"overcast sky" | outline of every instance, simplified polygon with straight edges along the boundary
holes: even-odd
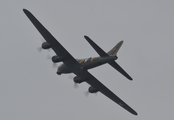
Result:
[[[174,48],[174,1],[170,0],[123,0],[104,0],[75,0],[71,1],[59,0],[37,0],[37,2],[33,0],[28,1],[22,0],[1,0],[0,9],[0,65],[0,120],[53,120],[57,119],[68,120],[87,120],[91,119],[98,120],[112,120],[169,120],[173,119],[174,103],[174,72],[174,58],[173,54]],[[27,9],[36,16],[36,17],[56,38],[75,58],[82,58],[98,56],[91,46],[86,41],[83,36],[87,35],[97,43],[102,48],[107,52],[116,44],[121,40],[125,40],[118,54],[118,58],[117,62],[128,72],[133,79],[131,82],[107,64],[94,69],[90,70],[91,73],[137,112],[139,116],[134,116],[100,93],[96,95],[91,94],[87,97],[83,94],[90,87],[85,83],[80,84],[78,89],[74,89],[72,79],[69,79],[69,75],[65,75],[57,76],[55,68],[52,68],[52,61],[46,59],[47,54],[54,55],[54,52],[49,52],[44,50],[40,53],[36,50],[41,44],[42,37],[31,23],[22,10],[23,8]]]

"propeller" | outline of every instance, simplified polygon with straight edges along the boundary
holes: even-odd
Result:
[[[49,53],[46,58],[49,60],[53,59],[52,58],[52,57]]]
[[[89,95],[89,91],[85,91],[84,94],[87,98]]]
[[[42,51],[42,47],[41,46],[37,48],[37,51],[40,53]],[[41,38],[40,39],[42,43],[46,41],[45,40],[43,37]]]
[[[89,91],[85,91],[84,94],[87,98],[88,97],[90,93]],[[94,93],[91,93],[97,96],[98,94],[98,92]]]
[[[39,53],[42,51],[42,47],[38,47],[37,50]]]
[[[95,94],[97,97],[98,93],[99,92],[97,92],[93,94]]]
[[[87,91],[84,92],[84,95],[88,97],[90,93],[96,95],[97,95],[99,91],[96,89],[90,86]]]
[[[78,83],[74,83],[73,89],[74,88],[79,88]]]
[[[59,66],[55,63],[53,63],[52,67],[55,68],[57,68]]]
[[[49,53],[46,58],[49,60],[53,59],[52,58],[52,57]],[[52,67],[55,68],[59,67],[58,66],[57,64],[53,62],[53,63]]]
[[[74,82],[73,88],[79,88],[79,87],[78,83],[76,83]],[[73,74],[69,74],[68,77],[69,79],[73,79],[74,77],[74,75]]]
[[[73,74],[69,74],[68,77],[69,79],[73,79],[74,78]]]
[[[39,53],[43,50],[42,45],[41,46],[37,48],[37,50]],[[46,41],[43,37],[41,38],[40,39],[42,43]],[[46,49],[49,51],[50,53],[50,49]]]

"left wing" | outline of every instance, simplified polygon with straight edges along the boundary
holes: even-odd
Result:
[[[111,91],[99,81],[92,75],[87,71],[85,70],[81,71],[77,71],[73,73],[75,74],[81,78],[86,80],[84,81],[86,82],[92,86],[92,87],[96,88],[103,94],[109,98],[122,107],[131,113],[135,115],[138,115],[136,111],[135,111],[123,101],[118,97]]]
[[[33,14],[28,11],[29,10],[23,9],[23,10],[26,15],[30,20],[36,28],[44,38],[51,46],[52,44],[52,47],[51,47],[57,55],[62,57],[66,59],[63,59],[63,63],[67,66],[69,66],[69,68],[80,67],[80,65],[67,50],[57,41],[45,27],[32,15]]]
[[[82,71],[81,66],[65,48],[58,42],[44,26],[28,11],[29,10],[23,9],[24,12],[30,20],[40,33],[45,39],[48,43],[52,45],[52,48],[56,54],[60,56],[65,57],[65,60],[64,58],[63,62],[68,68],[72,68],[73,69],[73,73],[77,75],[79,77],[86,80],[87,83],[91,85],[91,86],[96,88],[100,90],[99,91],[112,100],[131,113],[135,115],[137,115],[137,113],[130,107],[118,97],[111,91],[100,82],[92,75],[86,70],[84,68]]]

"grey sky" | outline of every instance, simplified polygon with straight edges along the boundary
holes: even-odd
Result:
[[[100,0],[95,0],[91,1],[87,0],[72,0],[74,1],[54,0],[47,1],[40,0],[36,1],[32,0],[28,1],[20,0],[2,0],[0,6],[0,34],[0,62],[0,120],[48,120],[61,119],[82,120],[97,119],[104,120],[108,119],[131,120],[169,120],[173,118],[174,98],[174,84],[173,63],[174,59],[173,55],[174,47],[174,17],[173,13],[174,9],[172,0],[143,0],[129,0],[125,1],[121,0],[112,0],[108,1]],[[36,49],[41,43],[41,36],[22,11],[24,7],[33,13],[38,19],[57,39],[75,58],[80,58],[97,56],[97,54],[89,44],[85,40],[83,36],[87,35],[93,39],[100,47],[107,51],[111,49],[120,39],[125,41],[118,54],[119,59],[116,61],[133,77],[132,83],[108,65],[106,65],[90,70],[90,72],[111,90],[129,105],[138,112],[139,116],[135,116],[126,111],[100,93],[97,95],[89,95],[89,97],[85,97],[84,92],[90,87],[85,83],[80,84],[78,89],[73,89],[73,81],[66,75],[56,76],[56,69],[52,69],[52,62],[46,59],[47,54],[55,55],[53,52],[43,51],[39,54]]]

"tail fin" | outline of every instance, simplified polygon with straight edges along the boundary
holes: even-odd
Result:
[[[117,56],[117,52],[118,52],[123,43],[123,41],[121,41],[113,47],[107,54],[111,56]]]

